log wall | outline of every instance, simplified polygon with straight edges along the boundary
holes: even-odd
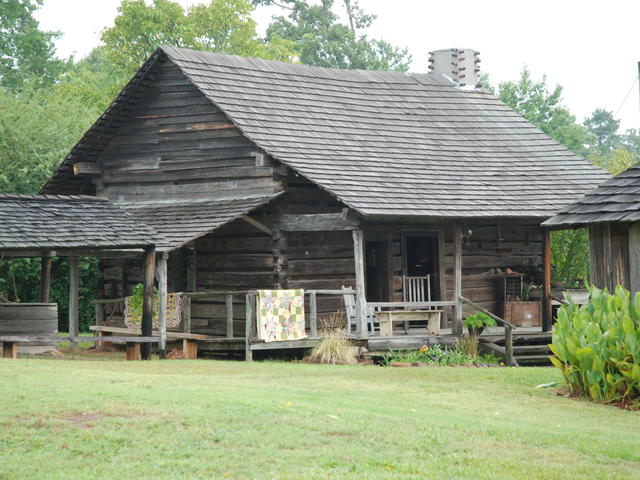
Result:
[[[98,152],[88,155],[85,161],[97,161],[103,172],[97,183],[96,195],[119,201],[178,200],[209,199],[240,194],[244,196],[275,193],[281,189],[281,184],[273,178],[273,168],[269,166],[256,166],[256,159],[259,149],[241,133],[231,120],[209,101],[171,61],[164,59],[154,67],[145,83],[137,92],[137,104],[126,115],[113,138]]]

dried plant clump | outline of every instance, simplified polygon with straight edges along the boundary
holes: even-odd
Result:
[[[342,331],[346,330],[347,322],[346,312],[343,310],[339,310],[337,311],[319,318],[319,327],[322,334],[324,336],[326,332],[330,332],[338,330]]]
[[[462,335],[456,342],[456,349],[461,352],[466,354],[474,358],[478,356],[478,337],[474,335]]]
[[[332,364],[353,365],[358,363],[358,358],[344,330],[333,329],[335,330],[326,330],[323,337],[319,342],[312,350],[310,354],[310,361],[327,364]]]

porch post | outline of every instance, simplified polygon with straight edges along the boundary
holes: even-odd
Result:
[[[362,229],[354,229],[352,233],[354,249],[355,271],[356,309],[356,335],[361,338],[368,336],[367,321],[366,315],[367,313],[364,265],[364,237]]]
[[[69,257],[68,259],[70,272],[69,281],[69,295],[68,318],[68,325],[69,335],[72,339],[69,347],[73,350],[77,348],[77,343],[73,339],[79,335],[79,308],[78,304],[79,300],[79,281],[78,258],[74,257]]]
[[[145,248],[144,261],[144,272],[143,295],[142,317],[141,328],[141,336],[146,337],[152,337],[153,306],[154,275],[155,269],[155,247]],[[151,343],[143,343],[141,346],[141,356],[142,360],[151,360]]]
[[[550,231],[545,229],[543,232],[543,295],[542,330],[546,332],[550,331],[552,327],[552,310],[551,287],[551,246]]]
[[[456,223],[454,226],[453,241],[454,239],[454,285],[453,294],[455,303],[454,311],[453,326],[452,330],[454,335],[462,335],[463,318],[463,307],[460,298],[462,294],[462,229],[461,225]]]
[[[159,289],[159,334],[160,338],[159,345],[159,353],[161,358],[164,358],[166,347],[166,329],[167,307],[168,288],[167,285],[167,267],[168,253],[159,253],[157,267],[157,273]]]
[[[50,297],[50,284],[51,278],[52,258],[49,254],[46,256],[41,258],[41,269],[40,286],[40,290],[39,299],[40,303],[49,303]]]

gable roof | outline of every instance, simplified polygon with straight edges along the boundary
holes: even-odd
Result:
[[[607,178],[603,172],[555,142],[489,93],[458,88],[442,75],[330,69],[161,46],[146,63],[110,108],[115,111],[126,102],[139,79],[150,69],[159,56],[165,55],[261,149],[319,185],[362,214],[443,217],[548,217]],[[59,178],[54,177],[43,190],[54,190]],[[62,166],[69,170],[71,163]]]
[[[136,248],[152,246],[159,241],[158,235],[151,227],[138,223],[134,217],[105,199],[87,196],[12,195],[0,194],[0,250],[35,249],[58,250],[75,249],[117,249]]]
[[[555,216],[545,221],[543,225],[549,227],[574,227],[593,223],[606,222],[631,222],[640,221],[640,164],[635,164],[625,171],[603,183],[595,189],[589,192],[581,198],[563,209]]]

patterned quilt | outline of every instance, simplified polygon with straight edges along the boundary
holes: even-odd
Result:
[[[296,290],[258,290],[257,320],[258,326],[258,336],[267,342],[293,340],[305,338],[304,292],[301,288]]]

